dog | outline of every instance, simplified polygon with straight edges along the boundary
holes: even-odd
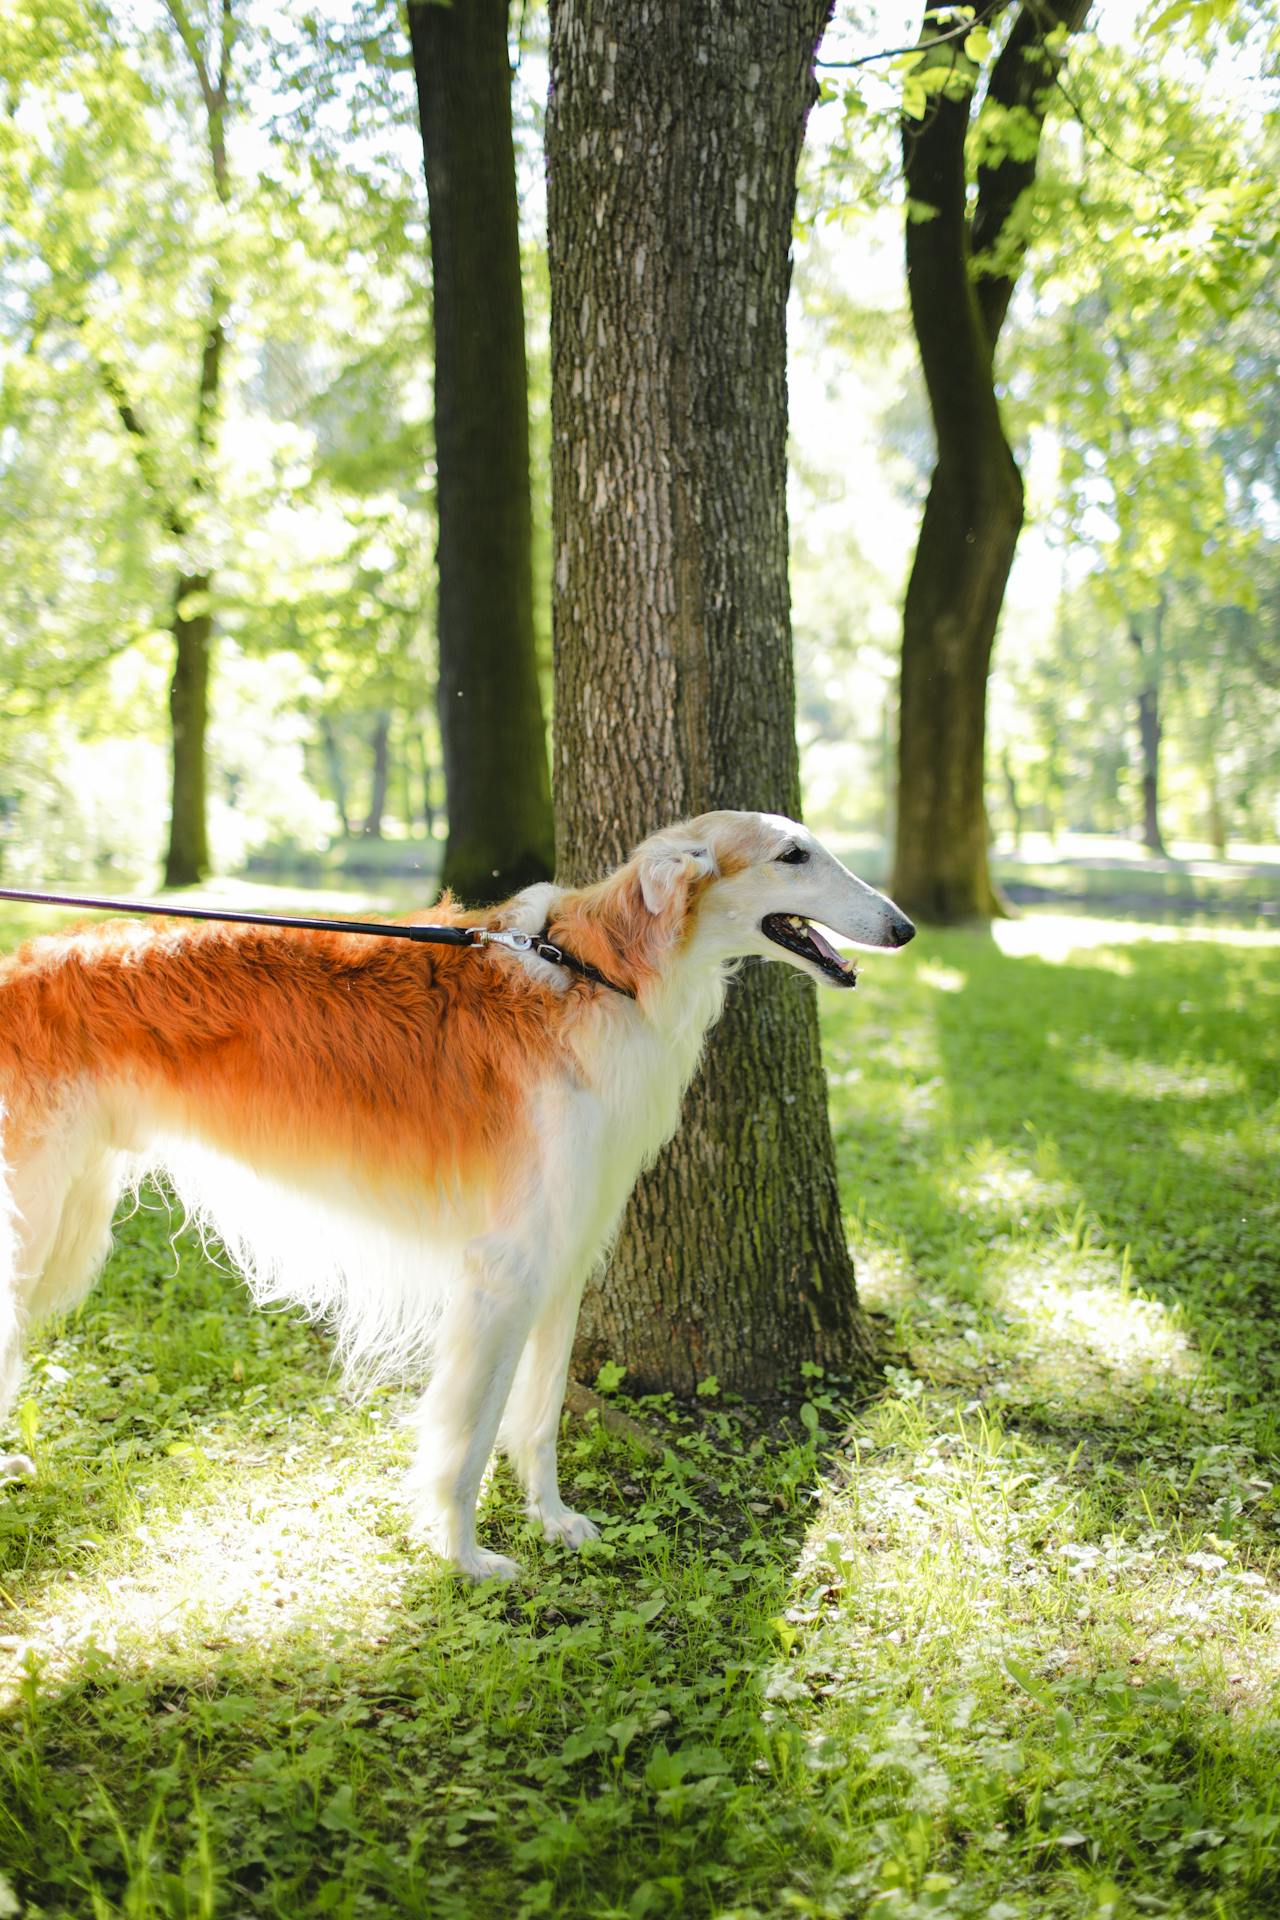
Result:
[[[477,1544],[475,1507],[494,1445],[507,1451],[536,1524],[576,1549],[597,1529],[560,1499],[555,1447],[582,1287],[609,1245],[637,1176],[677,1128],[681,1102],[738,961],[751,955],[783,960],[823,984],[848,990],[856,974],[811,922],[865,948],[901,948],[915,933],[904,913],[839,863],[801,823],[769,813],[718,811],[653,834],[605,881],[577,889],[537,883],[490,912],[467,912],[450,903],[410,918],[549,939],[569,964],[501,945],[435,947],[341,933],[119,921],[30,942],[0,967],[0,1416],[13,1399],[26,1329],[83,1298],[107,1257],[119,1195],[151,1172],[167,1179],[193,1220],[222,1242],[258,1301],[291,1302],[334,1326],[340,1360],[364,1379],[426,1373],[407,1492],[418,1531],[471,1580],[514,1577],[517,1563]],[[0,1475],[35,1471],[23,1455],[0,1457]]]

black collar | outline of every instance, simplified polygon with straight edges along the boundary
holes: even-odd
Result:
[[[634,990],[609,978],[594,966],[581,960],[550,939],[550,923],[546,922],[540,934],[532,936],[531,950],[551,964],[561,966],[592,984],[603,986],[632,999],[636,997]]]

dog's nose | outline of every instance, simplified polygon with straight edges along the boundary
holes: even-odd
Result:
[[[894,947],[903,947],[915,937],[916,927],[905,915],[897,912],[890,926],[890,932]]]

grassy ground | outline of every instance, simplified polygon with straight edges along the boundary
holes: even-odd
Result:
[[[121,1222],[110,1272],[79,1318],[41,1340],[18,1421],[42,1478],[0,1495],[0,1916],[259,1916],[823,1916],[1272,1916],[1280,1906],[1280,1575],[1277,1492],[1280,1253],[1280,947],[1237,939],[1135,940],[1114,925],[1020,922],[1001,938],[924,936],[894,963],[869,961],[857,996],[825,1002],[834,1117],[861,1284],[897,1352],[882,1397],[850,1415],[820,1377],[788,1428],[774,1431],[709,1386],[693,1414],[656,1401],[632,1409],[669,1442],[653,1459],[593,1424],[566,1423],[562,1450],[571,1497],[604,1520],[603,1543],[577,1560],[526,1535],[510,1481],[497,1476],[485,1536],[520,1553],[527,1576],[507,1592],[462,1590],[407,1544],[394,1494],[405,1447],[393,1395],[345,1404],[318,1335],[283,1316],[256,1315],[153,1202]]]

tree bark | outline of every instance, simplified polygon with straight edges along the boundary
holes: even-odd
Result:
[[[424,150],[433,274],[438,542],[438,701],[448,809],[444,882],[466,901],[484,904],[552,873],[554,841],[544,719],[535,659],[527,379],[507,43],[508,0],[470,0],[450,6],[411,0],[408,11]]]
[[[1039,138],[1058,54],[1047,51],[1043,36],[1053,26],[1080,27],[1089,0],[1023,0],[991,73],[986,98],[1020,133],[1016,154],[989,145],[977,173],[975,206],[969,220],[966,146],[977,71],[954,40],[923,55],[947,76],[921,121],[903,119],[903,145],[907,192],[906,251],[910,303],[935,432],[937,457],[906,597],[902,662],[894,896],[912,916],[944,923],[985,918],[1002,911],[987,865],[989,836],[984,799],[986,695],[992,647],[1023,516],[1023,483],[1006,437],[995,392],[994,353],[1026,248],[1016,211],[1034,182]],[[931,41],[950,16],[928,8],[920,41]]]
[[[717,806],[799,811],[787,563],[785,322],[796,171],[828,0],[553,0],[547,137],[552,331],[554,617],[558,871],[572,882],[601,874],[655,826]],[[740,1392],[767,1392],[812,1359],[850,1375],[871,1371],[873,1342],[858,1309],[838,1198],[812,985],[779,966],[751,965],[736,986],[686,1105],[682,1130],[635,1193],[607,1273],[583,1305],[574,1370],[588,1379],[605,1357],[625,1363],[632,1387],[687,1392],[710,1374]]]

